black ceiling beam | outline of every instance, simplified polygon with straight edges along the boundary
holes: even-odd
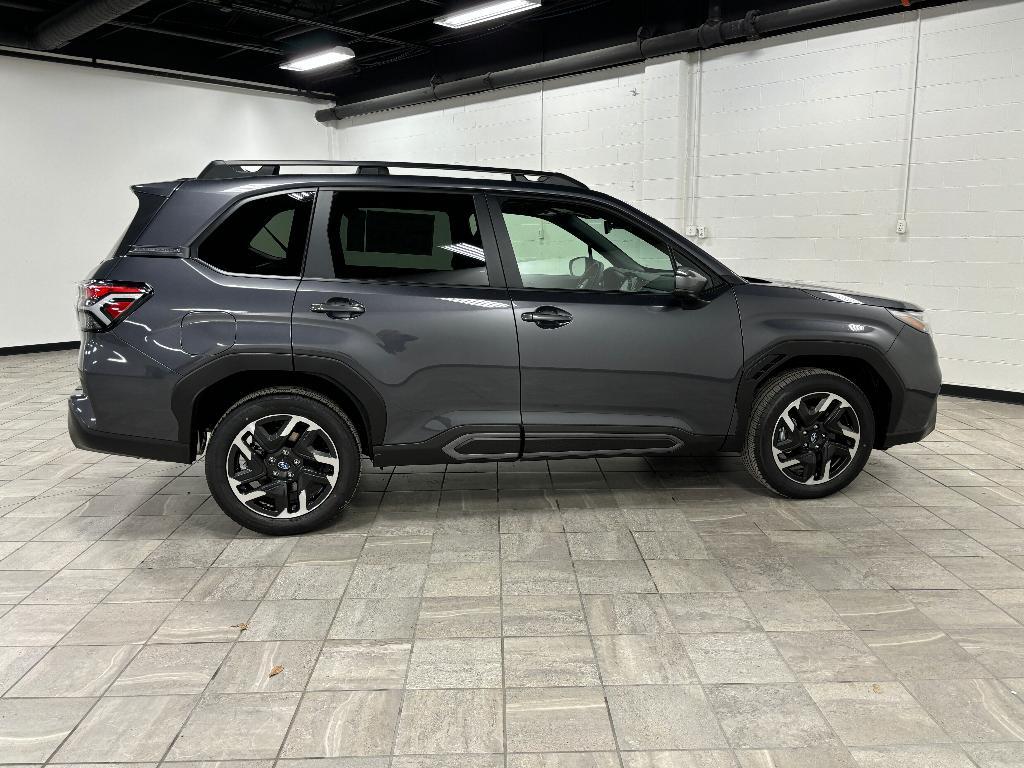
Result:
[[[73,40],[145,4],[149,0],[79,0],[81,1],[47,18],[27,34],[0,34],[0,45],[4,45],[43,51],[51,51],[61,48]]]
[[[348,37],[350,42],[356,42],[364,40],[372,40],[393,45],[410,46],[420,48],[426,48],[426,46],[372,33],[366,33],[354,29],[315,19],[239,3],[231,3],[227,8],[234,11],[255,15],[333,32]],[[212,7],[226,7],[218,0],[199,0]]]
[[[154,26],[150,24],[139,24],[117,21],[111,21],[110,25],[115,27],[173,37],[233,48],[239,50],[245,50],[279,56],[284,56],[284,51],[279,48],[264,45],[255,41],[251,42],[238,41],[222,37],[212,37],[195,33],[173,30]]]
[[[907,8],[901,0],[823,0],[815,3],[763,14],[751,10],[743,19],[723,22],[719,19],[710,19],[698,27],[648,38],[638,37],[636,41],[446,82],[435,78],[425,87],[347,104],[338,103],[335,107],[316,111],[316,120],[325,122],[407,106],[426,103],[607,68],[637,63],[650,58],[693,51],[808,26],[824,24],[863,14]]]

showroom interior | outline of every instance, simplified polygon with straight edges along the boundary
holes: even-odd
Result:
[[[602,0],[0,0],[0,213],[6,320],[0,334],[0,765],[249,768],[999,768],[1024,765],[1024,1],[792,0],[697,2]],[[211,494],[200,439],[191,463],[79,449],[69,433],[68,399],[80,384],[79,284],[122,247],[164,245],[123,241],[139,205],[132,185],[197,178],[213,160],[244,160],[255,185],[276,160],[471,166],[471,170],[391,167],[389,177],[487,178],[487,167],[564,174],[659,221],[742,277],[812,284],[856,305],[855,295],[898,297],[925,310],[943,379],[934,429],[920,439],[873,450],[853,482],[825,498],[785,498],[750,478],[739,455],[590,455],[384,466],[365,457],[355,495],[331,525],[294,536],[268,536],[235,523]],[[513,183],[553,183],[513,171]],[[344,164],[315,173],[352,173]]]

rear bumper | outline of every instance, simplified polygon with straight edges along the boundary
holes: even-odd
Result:
[[[79,388],[69,397],[68,429],[73,444],[78,448],[90,451],[186,464],[191,462],[191,452],[188,444],[171,441],[110,433],[95,429],[96,420],[89,397]]]

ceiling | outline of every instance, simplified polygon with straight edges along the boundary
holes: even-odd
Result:
[[[639,32],[646,36],[696,27],[708,18],[708,3],[683,0],[544,0],[541,8],[457,31],[433,24],[434,18],[478,3],[473,0],[149,0],[136,9],[83,35],[53,53],[260,83],[330,94],[346,103],[425,86],[433,76],[447,81],[634,40]],[[26,31],[74,3],[57,0],[0,0],[0,31]],[[339,44],[353,48],[355,60],[330,70],[295,74],[278,67],[287,57]],[[722,19],[742,18],[748,10],[770,11],[806,4],[807,0],[730,0],[722,4]]]

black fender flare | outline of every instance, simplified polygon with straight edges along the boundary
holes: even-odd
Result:
[[[188,445],[195,446],[193,421],[197,399],[211,387],[234,375],[247,372],[267,372],[277,374],[301,373],[323,380],[328,386],[341,392],[358,408],[372,445],[383,443],[387,420],[385,403],[379,393],[364,377],[343,361],[337,359],[310,355],[293,355],[282,352],[229,352],[218,356],[182,377],[176,384],[172,392],[171,407],[178,424],[178,440]]]
[[[890,427],[897,423],[897,418],[902,409],[905,384],[884,353],[876,347],[851,341],[833,340],[793,340],[779,342],[759,352],[745,364],[738,383],[736,401],[732,425],[722,451],[740,451],[743,438],[753,405],[754,395],[759,385],[794,359],[805,357],[825,357],[853,359],[868,364],[889,389],[891,399],[887,422]],[[885,436],[878,433],[875,440],[880,442]]]

